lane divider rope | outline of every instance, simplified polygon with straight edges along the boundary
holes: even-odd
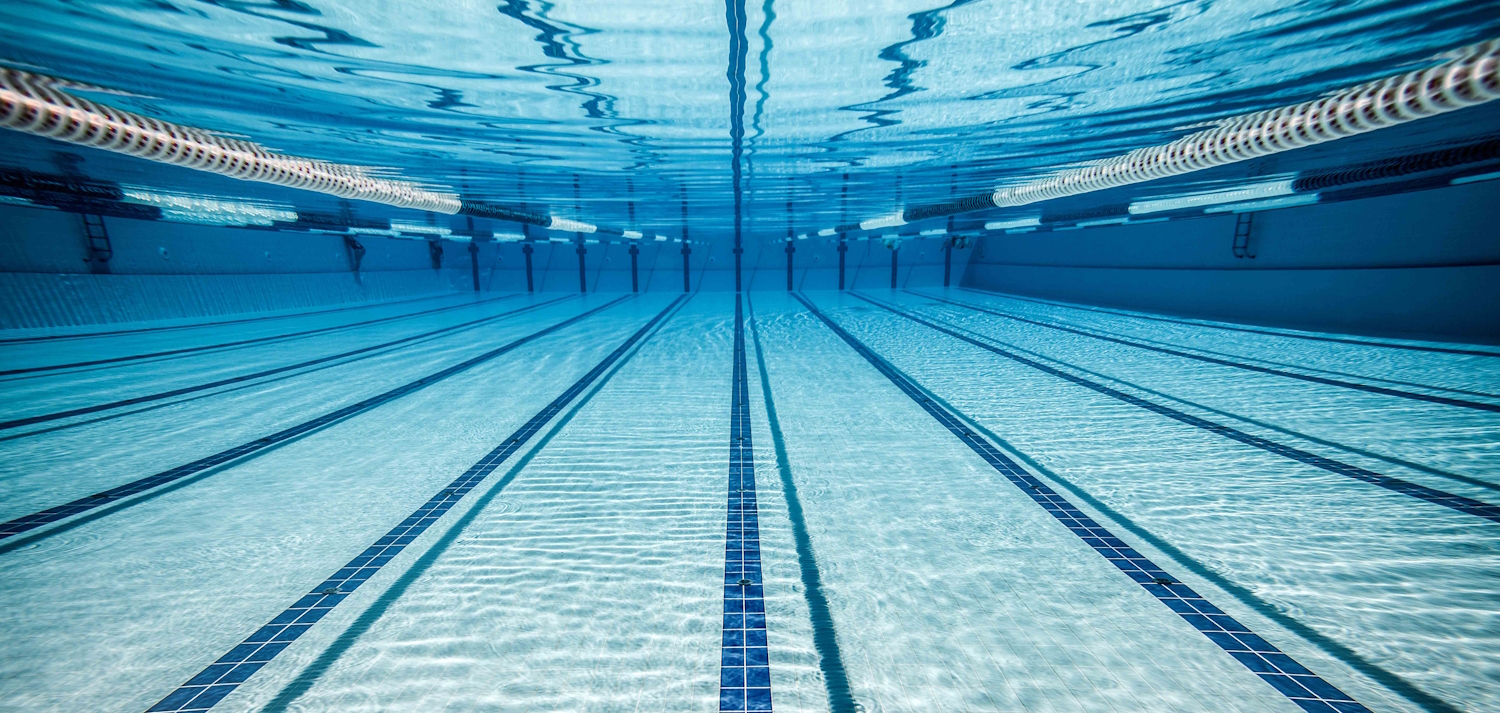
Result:
[[[240,179],[272,184],[401,207],[456,215],[462,203],[456,194],[431,190],[416,183],[373,176],[367,168],[279,154],[253,142],[220,136],[206,131],[159,120],[104,105],[67,93],[67,84],[51,77],[5,68],[0,71],[0,126],[49,138]]]
[[[462,214],[533,225],[562,232],[626,236],[626,231],[605,229],[587,222],[464,198],[451,191],[378,175],[378,169],[277,153],[255,142],[218,135],[210,131],[159,120],[73,95],[68,89],[92,89],[44,75],[0,67],[0,127],[80,145],[229,177],[398,207],[450,215]],[[638,239],[642,234],[631,230],[630,235]]]
[[[1427,69],[1409,72],[1331,93],[1319,99],[1224,119],[1212,128],[1193,133],[1165,144],[1137,149],[1115,157],[1055,171],[1017,185],[1000,187],[990,193],[960,197],[941,203],[907,207],[884,216],[819,231],[820,235],[897,227],[918,221],[989,209],[1013,207],[1171,177],[1323,143],[1462,109],[1500,98],[1500,38],[1456,49],[1443,55],[1448,59]]]
[[[1336,140],[1500,99],[1500,40],[1492,40],[1454,51],[1457,57],[1433,67],[1363,84],[1308,102],[1257,112],[1223,121],[1217,126],[1160,146],[1139,149],[1088,166],[1062,171],[1042,179],[994,191],[993,202],[996,207],[1010,207],[1174,176]]]

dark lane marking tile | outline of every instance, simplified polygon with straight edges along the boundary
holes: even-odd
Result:
[[[758,327],[754,315],[753,301],[749,301],[752,340],[754,344],[761,388],[778,469],[797,555],[804,595],[813,631],[813,642],[828,697],[830,713],[858,713],[861,709],[853,697],[828,599],[823,589],[820,572],[800,498],[794,479],[759,337]]]
[[[1337,461],[1257,436],[1138,397],[1063,371],[968,336],[867,297],[856,294],[858,298],[892,313],[978,347],[1094,391],[1224,437],[1343,476],[1371,484],[1382,488],[1494,522],[1500,523],[1500,506],[1439,490]]]
[[[384,317],[346,324],[324,327],[301,331],[214,344],[180,348],[143,354],[106,358],[72,363],[5,370],[0,370],[0,377],[31,373],[45,372],[136,361],[168,356],[207,351],[287,339],[354,328],[414,317],[445,312],[495,301],[510,299],[520,295],[503,296],[477,302],[471,302],[435,308],[417,312]]]
[[[162,392],[46,414],[0,422],[0,430],[13,428],[141,404],[265,377],[399,345],[455,331],[541,308],[572,297],[568,296],[541,302],[518,309],[378,344],[252,373]]]
[[[1318,376],[1287,371],[1151,345],[1066,326],[1039,321],[948,299],[916,293],[911,293],[939,302],[1024,323],[1151,351],[1213,364],[1281,377],[1382,395],[1457,407],[1494,412],[1500,412],[1500,404],[1486,403],[1400,390]]]
[[[678,297],[599,363],[498,446],[350,562],[235,647],[148,710],[152,712],[209,710],[314,625],[453,507],[518,450],[665,317],[684,297]]]
[[[920,390],[872,350],[831,320],[798,293],[795,297],[824,324],[896,386],[1021,491],[1142,588],[1266,682],[1309,713],[1370,713],[1369,709],[1331,685],[1206,600],[1100,525],[1039,479],[1035,478],[943,407],[922,394]]]
[[[1500,357],[1500,351],[1490,351],[1409,344],[1380,342],[1342,337],[1336,337],[1262,329],[1218,323],[1192,321],[1161,316],[1127,312],[1060,302],[1053,302],[1002,293],[995,293],[968,288],[958,288],[967,292],[1063,308],[1112,314],[1137,319],[1180,324],[1194,327],[1259,334],[1277,337],[1403,350],[1487,357]]]
[[[628,299],[627,295],[479,355],[391,390],[344,407],[262,438],[257,439],[175,468],[57,506],[5,522],[0,524],[0,540],[98,508],[266,449],[272,446],[364,412],[419,390],[502,355],[523,345],[575,323]],[[10,551],[0,546],[0,553]]]
[[[297,318],[329,313],[384,307],[411,302],[425,301],[456,296],[461,293],[449,293],[373,303],[363,303],[303,312],[242,318],[189,324],[147,327],[66,334],[0,339],[0,345],[93,338],[131,334],[173,331],[242,323]]]
[[[733,374],[724,589],[723,628],[719,711],[770,713],[772,708],[766,620],[761,566],[753,448],[751,430],[742,298],[736,294]]]

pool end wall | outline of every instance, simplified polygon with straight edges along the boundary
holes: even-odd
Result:
[[[1479,343],[1500,343],[1500,226],[1491,210],[1500,203],[1500,180],[1375,198],[1252,213],[1249,259],[1234,256],[1237,215],[1229,214],[1170,222],[994,236],[981,239],[961,284],[977,289],[1048,299],[1250,324],[1321,331]]]
[[[0,204],[0,328],[28,328],[203,317],[254,311],[295,310],[441,293],[473,292],[471,259],[465,243],[444,240],[440,269],[434,269],[426,241],[357,236],[365,249],[356,279],[342,235],[195,225],[106,217],[113,251],[108,274],[91,274],[82,218],[74,213]],[[491,292],[525,291],[527,284],[521,243],[481,243],[478,256],[481,290]],[[682,292],[681,243],[647,240],[639,243],[639,282],[642,292]],[[541,292],[578,292],[578,264],[573,243],[540,242],[532,253],[535,289]],[[586,273],[589,292],[630,292],[630,245],[618,242],[588,244]],[[795,241],[793,286],[806,290],[836,289],[838,255],[832,239]],[[911,288],[941,286],[943,277],[942,238],[930,237],[905,241],[898,262],[898,285]],[[692,246],[689,282],[693,290],[733,291],[733,256],[726,241]],[[784,243],[755,241],[747,246],[744,257],[745,287],[756,290],[785,290],[787,273]],[[847,283],[855,289],[889,288],[891,252],[877,240],[851,242],[848,254]],[[957,281],[972,250],[960,249],[953,253],[953,282]]]
[[[1234,257],[1235,215],[1227,214],[1157,223],[985,237],[973,250],[954,250],[953,283],[967,287],[1050,299],[1278,327],[1482,343],[1500,343],[1500,236],[1486,207],[1500,204],[1500,180],[1398,195],[1254,213],[1248,258]],[[88,274],[87,249],[80,215],[0,204],[0,328],[28,328],[203,317],[259,311],[292,310],[473,290],[469,254],[462,243],[446,242],[441,268],[434,271],[425,241],[360,237],[366,249],[357,278],[340,235],[230,228],[108,218],[114,251],[108,275]],[[837,289],[836,243],[811,239],[795,242],[793,285],[800,290]],[[479,252],[481,288],[486,291],[524,291],[524,257],[517,243],[485,243]],[[682,264],[678,243],[643,241],[638,259],[642,291],[680,292]],[[577,263],[572,244],[539,243],[533,256],[537,291],[578,291]],[[898,284],[904,288],[942,285],[941,239],[910,240],[901,245]],[[590,244],[586,262],[590,292],[630,291],[628,245]],[[890,285],[890,251],[874,240],[849,243],[847,283],[852,289],[884,289]],[[694,290],[733,290],[732,257],[728,243],[693,246],[690,283]],[[752,290],[785,290],[784,244],[756,241],[747,246],[745,285]]]

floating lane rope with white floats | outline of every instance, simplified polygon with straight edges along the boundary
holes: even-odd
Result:
[[[635,241],[646,237],[638,231],[606,229],[584,221],[522,210],[483,201],[463,199],[455,193],[412,182],[374,175],[369,168],[281,154],[250,141],[227,138],[204,130],[161,121],[75,96],[66,90],[79,87],[51,77],[12,69],[0,69],[0,126],[48,138],[231,177],[392,206],[450,215],[465,215],[523,224],[566,233],[613,235]],[[213,199],[189,199],[127,190],[122,198],[135,203],[160,207],[179,218],[193,214],[230,217],[235,213],[242,213],[248,224],[266,224],[266,220],[286,220],[285,212]],[[423,229],[395,233],[449,234],[424,225]],[[658,234],[656,241],[668,240]]]
[[[991,209],[1016,207],[1185,174],[1349,137],[1481,104],[1500,97],[1500,40],[1492,40],[1445,53],[1446,60],[1428,69],[1406,73],[1329,94],[1320,99],[1222,120],[1217,125],[1162,145],[1138,149],[1117,157],[1059,170],[1027,182],[937,204],[906,208],[888,215],[817,231],[823,237],[896,228],[919,221]],[[1294,197],[1292,180],[1182,198],[1182,204],[1161,202],[1130,207],[1132,215],[1184,207],[1244,202],[1247,207],[1280,207],[1307,203]],[[987,230],[1023,230],[1040,225],[1040,217],[1031,216],[986,223]],[[1098,224],[1124,222],[1116,217]]]
[[[909,223],[984,210],[1015,207],[1181,175],[1348,137],[1488,102],[1500,96],[1500,39],[1451,51],[1438,65],[1339,91],[1316,100],[1235,117],[1163,145],[1137,149],[1120,156],[1062,170],[1020,184],[943,203],[906,208],[889,215],[816,231],[821,238],[901,228]],[[606,229],[586,222],[462,198],[458,194],[408,181],[377,176],[368,168],[280,154],[252,142],[232,139],[116,109],[68,93],[69,83],[28,72],[5,69],[0,70],[0,126],[54,139],[228,176],[409,209],[494,219],[568,233],[612,235],[635,241],[646,237],[638,231]],[[1268,208],[1309,203],[1295,194],[1294,183],[1274,183],[1132,205],[1130,214],[1239,202],[1246,206]],[[1041,223],[1038,217],[1020,217],[985,224],[988,230],[1025,230]],[[430,227],[389,230],[396,236],[451,234]],[[194,208],[165,199],[147,203],[186,214]],[[886,233],[877,237],[891,244],[911,236]],[[944,235],[947,229],[923,230],[920,237]],[[255,209],[243,209],[253,220],[266,218]],[[1107,218],[1094,224],[1121,223],[1129,218]],[[502,233],[500,240],[519,239]]]

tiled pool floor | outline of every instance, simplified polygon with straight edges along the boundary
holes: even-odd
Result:
[[[952,290],[790,295],[689,295],[461,295],[300,316],[74,338],[14,339],[90,331],[0,335],[0,576],[0,710],[55,710],[790,711],[1486,711],[1500,708],[1500,385],[1500,350],[1249,330]]]

